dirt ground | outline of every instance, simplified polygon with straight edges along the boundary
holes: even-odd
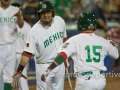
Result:
[[[105,90],[120,90],[120,77],[108,77],[107,80],[107,84],[105,88]]]
[[[120,90],[120,77],[108,77],[106,78],[107,82],[106,86],[104,90]],[[64,90],[70,90],[69,86],[68,81],[65,81],[65,85]],[[34,85],[30,86],[29,85],[30,90],[36,90],[36,86]],[[75,86],[75,80],[70,80],[72,81],[73,89],[74,90]],[[15,90],[15,89],[14,88],[14,90]],[[17,90],[17,89],[16,88],[16,90]]]

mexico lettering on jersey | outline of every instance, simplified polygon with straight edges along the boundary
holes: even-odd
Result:
[[[25,34],[20,31],[18,33],[18,37],[22,39],[23,41],[25,37]]]
[[[8,8],[4,10],[4,9],[0,7],[0,14],[1,12],[0,17],[0,38],[1,36],[0,40],[0,44],[4,44],[11,43],[15,41],[17,37],[16,38],[17,33],[15,29],[17,28],[17,17],[13,15],[18,12],[19,8],[11,6],[8,7]]]
[[[72,37],[65,42],[60,48],[58,52],[61,53],[59,52],[64,52],[67,56],[68,59],[71,55],[72,60],[73,58],[74,64],[74,68],[75,72],[82,72],[96,70],[101,70],[106,71],[106,67],[104,65],[104,59],[106,56],[107,55],[111,56],[113,58],[118,58],[118,51],[116,47],[115,47],[111,44],[105,39],[92,33],[93,34],[88,34],[82,33],[78,35],[77,35],[73,37]]]
[[[45,48],[51,44],[52,43],[54,42],[52,41],[55,41],[59,39],[63,38],[63,34],[65,33],[62,32],[58,32],[52,35],[47,39],[44,41],[44,46]],[[52,40],[52,38],[53,38],[53,39]]]
[[[2,23],[6,24],[9,23],[7,24],[12,23],[16,23],[17,19],[18,18],[10,17],[0,17],[0,24],[4,24]]]
[[[53,19],[53,21],[51,25],[52,26],[42,26],[39,21],[34,25],[28,35],[26,43],[25,51],[31,53],[35,55],[37,61],[40,63],[52,62],[56,56],[57,54],[57,52],[59,48],[62,44],[63,42],[63,38],[67,37],[66,32],[66,26],[64,21],[61,17],[57,16],[56,15]]]

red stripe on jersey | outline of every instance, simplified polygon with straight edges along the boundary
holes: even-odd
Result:
[[[66,37],[64,38],[63,39],[63,44],[66,40],[67,41],[68,38]]]
[[[27,57],[30,58],[32,57],[32,54],[24,51],[22,55]]]
[[[64,52],[60,52],[59,54],[65,58],[66,60],[67,58],[67,54]]]

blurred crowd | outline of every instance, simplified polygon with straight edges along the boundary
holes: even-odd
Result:
[[[61,17],[65,19],[66,22],[72,22],[76,21],[76,20],[78,16],[81,12],[91,12],[94,7],[95,6],[97,1],[100,1],[98,0],[50,0],[54,5],[56,14],[61,16]],[[29,22],[30,24],[34,24],[37,20],[37,5],[40,1],[44,1],[42,0],[11,0],[12,2],[16,2],[20,4],[21,6],[22,4],[23,17],[24,15],[25,20]],[[105,16],[107,20],[116,20],[116,21],[120,20],[120,0],[99,0],[102,1],[103,6],[102,9]]]

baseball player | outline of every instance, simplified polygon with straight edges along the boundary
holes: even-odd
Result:
[[[24,20],[24,24],[22,28],[19,28],[17,25],[17,29],[18,37],[16,41],[16,47],[17,61],[16,60],[17,65],[16,66],[18,67],[21,57],[22,53],[23,52],[27,37],[28,34],[31,28],[31,26],[25,21]],[[22,78],[20,78],[19,83],[19,90],[29,90],[28,84],[27,80],[26,80]],[[21,6],[17,3],[12,3],[11,5],[16,7],[21,8]],[[27,67],[25,67],[22,73],[26,76],[27,76]]]
[[[107,68],[104,65],[104,59],[106,55],[108,55],[115,59],[118,58],[118,51],[116,47],[114,46],[108,41],[102,37],[99,36],[94,34],[93,31],[95,30],[96,24],[96,18],[90,13],[85,12],[80,14],[78,19],[77,22],[77,27],[78,29],[81,33],[72,37],[65,42],[60,48],[56,57],[53,62],[42,75],[41,78],[44,82],[45,81],[47,80],[46,76],[50,77],[49,76],[49,75],[53,70],[57,68],[56,66],[58,66],[66,59],[71,56],[74,62],[74,68],[76,76],[76,85],[75,90],[104,90],[104,88],[106,84],[106,80],[104,74],[104,70],[105,72]]]
[[[56,54],[58,49],[62,44],[63,42],[67,40],[66,30],[66,26],[64,20],[60,17],[55,15],[54,9],[52,3],[49,1],[43,1],[38,4],[38,16],[40,20],[33,26],[28,35],[26,43],[26,46],[22,55],[20,63],[16,72],[13,76],[13,80],[11,85],[12,85],[13,88],[17,88],[18,86],[18,81],[20,77],[25,77],[22,73],[23,70],[25,66],[33,54],[35,58],[36,70],[36,74],[37,86],[37,90],[63,90],[64,88],[64,77],[59,77],[55,76],[59,73],[65,74],[65,68],[64,63],[62,64],[54,70],[53,70],[48,78],[45,83],[42,81],[40,77],[43,71],[45,71],[49,65],[50,65],[57,54]]]
[[[0,54],[0,90],[3,90],[3,86],[4,88],[4,90],[11,90],[13,88],[11,87],[12,77],[13,73],[14,75],[15,69],[16,56],[15,47],[15,42],[16,38],[15,35],[16,31],[15,30],[17,25],[17,23],[20,28],[23,26],[23,20],[19,10],[19,8],[11,6],[12,5],[8,5],[10,4],[10,0],[1,0],[0,13],[0,49],[1,53]],[[6,75],[4,75],[4,84],[3,81],[3,68],[5,73],[6,71]]]

